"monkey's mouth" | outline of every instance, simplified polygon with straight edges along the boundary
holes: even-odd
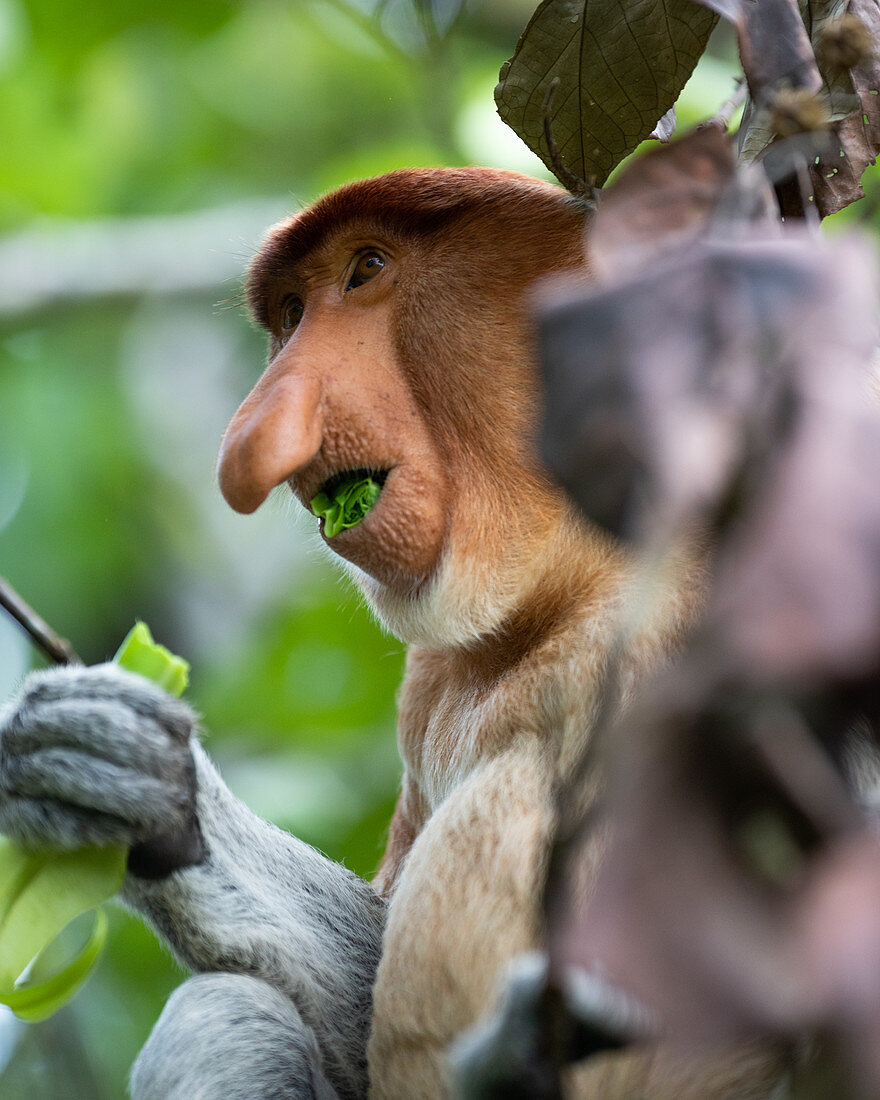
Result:
[[[330,539],[361,523],[375,506],[381,494],[390,471],[373,468],[358,468],[339,471],[324,482],[310,502],[310,510],[322,520],[322,531],[325,537]]]

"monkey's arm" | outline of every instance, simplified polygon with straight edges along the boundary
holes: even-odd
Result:
[[[202,862],[158,880],[128,874],[122,899],[145,916],[187,965],[196,971],[231,971],[260,976],[292,997],[307,1018],[312,1017],[307,1003],[323,1001],[334,986],[333,999],[348,1000],[352,990],[370,986],[379,957],[385,905],[367,883],[296,838],[257,817],[229,791],[200,745],[194,741],[191,748],[196,770],[196,811],[206,846]],[[358,1006],[352,1002],[343,1010],[353,1013]],[[362,980],[352,981],[358,971]]]
[[[371,989],[381,947],[385,905],[365,882],[301,842],[257,817],[231,794],[193,735],[194,716],[186,705],[112,664],[89,669],[67,668],[31,675],[18,698],[0,713],[0,830],[32,845],[63,848],[120,843],[151,850],[150,866],[163,861],[154,839],[160,833],[172,845],[197,822],[203,845],[201,862],[158,879],[128,873],[123,899],[145,916],[187,965],[198,972],[234,972],[261,979],[292,1000],[305,1022],[314,1030],[326,1059],[341,1059],[365,1045],[371,1010]]]
[[[232,795],[197,742],[192,747],[197,777],[196,807],[205,842],[206,855],[200,864],[155,881],[128,875],[122,897],[148,919],[186,964],[199,973],[228,972],[259,978],[288,997],[316,1038],[328,1077],[340,1087],[340,1095],[355,1094],[365,1069],[365,1053],[372,1012],[372,987],[381,950],[385,904],[366,882],[292,836],[261,820]]]

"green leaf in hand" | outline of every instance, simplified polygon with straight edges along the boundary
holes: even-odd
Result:
[[[45,980],[17,982],[18,978],[72,920],[113,897],[120,890],[126,870],[127,852],[126,847],[86,848],[70,852],[43,852],[25,851],[7,837],[0,837],[0,1002],[9,1006],[19,1017],[32,1023],[47,1018],[70,1000],[96,966],[107,934],[107,917],[98,909],[86,944],[71,962]],[[189,664],[154,642],[145,623],[138,622],[126,638],[114,659],[123,667],[146,677],[173,695],[181,695],[187,685]]]
[[[182,695],[188,685],[189,664],[184,659],[173,654],[165,647],[154,642],[148,627],[144,622],[138,621],[123,641],[114,659],[121,667],[139,674],[152,681],[171,695],[178,697]]]
[[[324,492],[318,493],[310,502],[312,513],[324,520],[324,533],[327,538],[332,538],[344,529],[350,528],[360,523],[375,504],[381,492],[382,486],[372,478],[358,475],[340,482],[329,495]]]
[[[89,975],[99,955],[106,936],[106,915],[97,913],[90,937],[80,954],[58,973],[45,981],[15,985],[16,980],[34,958],[77,916],[99,905],[117,893],[123,881],[127,854],[125,848],[85,849],[65,853],[24,851],[8,838],[0,836],[0,1002],[10,1006],[21,1018],[32,1022],[46,1018],[70,999]]]

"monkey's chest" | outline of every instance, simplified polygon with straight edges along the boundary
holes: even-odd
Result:
[[[482,763],[508,749],[518,738],[536,733],[536,723],[528,707],[512,708],[505,692],[497,690],[486,695],[451,693],[439,699],[421,730],[412,730],[410,739],[402,730],[401,744],[406,764],[416,781],[429,817]]]

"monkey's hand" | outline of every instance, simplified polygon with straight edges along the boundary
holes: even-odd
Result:
[[[0,830],[29,845],[70,849],[82,845],[132,844],[122,900],[148,920],[186,966],[200,973],[238,973],[262,980],[291,1000],[318,1040],[326,1072],[344,1096],[366,1095],[366,1045],[372,1013],[372,989],[381,949],[386,905],[367,883],[297,839],[257,817],[230,792],[194,736],[191,709],[150,682],[113,664],[32,674],[15,700],[0,713]]]
[[[31,674],[17,697],[0,712],[0,831],[29,847],[67,850],[85,846],[124,845],[130,847],[129,871],[148,878],[159,878],[180,867],[198,863],[204,852],[196,809],[196,774],[191,747],[195,719],[189,707],[144,678],[109,664],[88,668],[70,667]]]
[[[527,952],[513,959],[502,985],[500,999],[493,1013],[455,1041],[449,1054],[460,1100],[487,1100],[492,1097],[550,1098],[559,1096],[558,1064],[548,1056],[549,1047],[544,1029],[548,1005],[547,958],[542,952]],[[568,967],[563,977],[563,986],[555,992],[562,1057],[565,1065],[603,1052],[620,1049],[649,1036],[656,1028],[656,1023],[642,1006],[605,981],[576,967]]]

